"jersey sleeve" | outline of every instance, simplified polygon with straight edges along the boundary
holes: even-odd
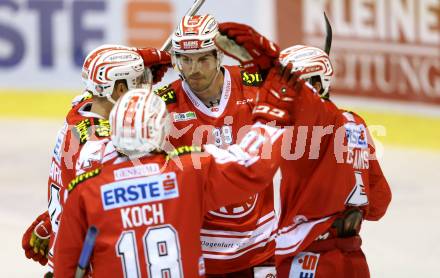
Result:
[[[204,174],[206,178],[204,185],[205,206],[206,211],[213,210],[223,206],[242,201],[251,195],[263,190],[266,186],[270,185],[273,177],[280,163],[281,157],[281,136],[284,130],[267,126],[257,123],[252,128],[243,138],[239,144],[232,145],[225,150],[220,149],[213,145],[205,145],[205,151],[210,155],[209,162]]]
[[[373,156],[369,163],[369,184],[370,188],[368,213],[366,214],[365,219],[372,221],[376,221],[380,219],[385,213],[391,200],[392,196],[391,190],[387,181],[384,175],[380,166],[379,162],[375,156]],[[373,144],[371,144],[370,147],[372,154],[375,154],[375,149]],[[373,142],[370,134],[368,134],[370,140],[368,141]]]
[[[74,190],[69,195],[69,197],[65,205],[61,219],[62,219],[57,236],[54,271],[54,277],[73,277],[76,270],[77,264],[81,251],[83,243],[87,230],[87,224],[85,218],[85,204],[79,190]]]

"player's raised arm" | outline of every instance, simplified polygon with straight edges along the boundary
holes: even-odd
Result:
[[[279,128],[267,126],[260,123],[256,123],[238,144],[231,145],[226,149],[221,149],[213,145],[205,145],[205,150],[209,156],[209,162],[202,171],[207,178],[205,183],[204,190],[207,194],[205,200],[205,209],[210,210],[226,205],[239,202],[260,191],[271,184],[273,177],[279,166],[281,158],[281,138],[284,130]]]

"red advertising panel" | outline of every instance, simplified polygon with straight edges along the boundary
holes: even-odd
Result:
[[[330,56],[335,70],[335,77],[332,81],[332,93],[368,97],[372,97],[433,103],[440,105],[440,0],[295,0],[277,0],[277,36],[282,48],[297,44],[306,44],[323,48],[325,41],[325,27],[323,11],[327,13],[333,29],[333,43]]]

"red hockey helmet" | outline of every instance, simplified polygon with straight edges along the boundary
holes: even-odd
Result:
[[[187,54],[214,51],[216,52],[217,60],[217,67],[219,70],[223,54],[217,47],[213,39],[219,34],[218,29],[218,23],[212,15],[206,14],[207,15],[184,16],[177,27],[172,37],[172,61],[174,66],[181,72],[181,67],[178,62],[177,55],[182,54]]]
[[[149,90],[143,89],[136,89],[129,91],[118,100],[111,111],[109,119],[112,131],[111,138],[116,149],[120,152],[125,154],[131,158],[138,158],[146,155],[155,150],[163,150],[171,125],[165,102],[158,96]]]
[[[144,75],[149,71],[144,71],[144,62],[141,56],[136,52],[134,48],[130,48],[125,46],[115,45],[103,45],[91,51],[84,62],[82,70],[82,78],[87,90],[96,96],[109,98],[113,92],[114,85],[117,80],[126,80],[128,89],[140,88],[145,85],[148,78]]]
[[[333,69],[328,54],[319,48],[301,45],[296,45],[285,49],[280,54],[280,60],[281,64],[286,65],[291,62],[293,66],[292,71],[298,71],[301,73],[300,77],[305,80],[309,80],[313,77],[319,76],[322,86],[322,91],[318,92],[322,98],[328,96],[331,79],[333,75]]]

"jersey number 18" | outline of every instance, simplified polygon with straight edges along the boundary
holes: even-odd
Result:
[[[177,232],[171,225],[165,225],[163,226],[152,227],[147,229],[142,239],[144,252],[146,260],[145,264],[147,266],[149,277],[168,277],[172,278],[183,277],[180,250]],[[116,246],[116,254],[121,260],[125,278],[134,278],[141,277],[140,271],[138,251],[134,229],[123,232],[120,236]]]

